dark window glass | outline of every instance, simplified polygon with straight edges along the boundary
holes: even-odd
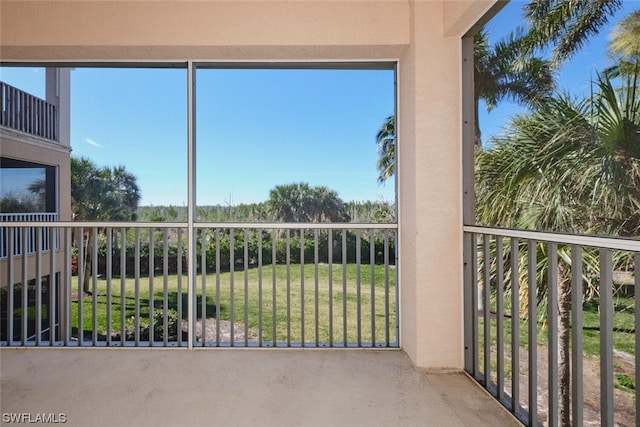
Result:
[[[56,212],[55,188],[55,167],[2,158],[0,165],[0,212],[10,213]]]

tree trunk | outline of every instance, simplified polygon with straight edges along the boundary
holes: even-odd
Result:
[[[566,271],[561,271],[558,286],[558,352],[559,350],[558,361],[559,413],[559,426],[570,426],[570,415],[571,407],[570,403],[571,387],[571,368],[570,364],[571,330],[570,320],[571,314],[571,280],[565,276]]]
[[[90,285],[91,283],[92,268],[92,264],[93,260],[90,251],[92,234],[91,231],[87,231],[85,248],[84,252],[83,269],[83,293],[89,293],[91,289]]]

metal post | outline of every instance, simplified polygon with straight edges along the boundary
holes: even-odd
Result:
[[[188,348],[193,349],[195,339],[196,315],[195,310],[196,280],[196,250],[195,221],[197,213],[196,208],[196,119],[195,112],[196,94],[195,90],[196,78],[196,69],[193,61],[188,61],[187,66],[187,102],[188,124],[187,128],[188,138],[188,231],[188,276],[188,322],[189,326],[188,339]]]
[[[612,250],[600,248],[600,255],[600,354],[601,418],[600,423],[604,426],[614,426],[613,384],[613,310],[612,289],[613,285],[612,276]]]
[[[572,275],[571,288],[571,304],[572,308],[571,331],[572,349],[571,380],[572,396],[571,400],[572,408],[572,425],[575,427],[582,427],[583,423],[583,345],[582,337],[583,333],[583,304],[582,300],[583,296],[582,265],[582,247],[577,245],[572,245],[571,250],[571,271]]]

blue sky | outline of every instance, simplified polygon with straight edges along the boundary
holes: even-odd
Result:
[[[377,183],[376,133],[386,118],[394,112],[394,76],[391,70],[259,70],[198,69],[197,74],[197,132],[197,205],[249,203],[264,201],[276,185],[303,182],[336,190],[343,200],[395,200],[394,182],[382,186]],[[185,205],[187,201],[187,71],[183,69],[120,69],[76,68],[72,73],[71,143],[74,156],[88,157],[99,165],[123,165],[137,176],[142,192],[142,205]],[[14,69],[6,67],[2,69],[2,80],[39,96],[44,97],[44,69]]]
[[[591,82],[597,77],[597,73],[613,63],[607,56],[608,37],[616,23],[634,11],[640,9],[640,0],[625,0],[621,9],[611,18],[606,26],[602,27],[598,36],[592,39],[569,61],[562,67],[556,81],[557,89],[567,92],[575,96],[589,96],[591,89]],[[524,25],[523,5],[528,1],[511,0],[485,27],[493,44],[508,35],[510,31],[519,25]],[[513,113],[525,111],[521,106],[505,101],[500,104],[488,114],[481,102],[480,111],[480,121],[483,141],[487,141],[490,136],[500,133]]]
[[[394,78],[392,70],[236,70],[200,69],[197,73],[197,205],[252,203],[266,200],[270,189],[277,185],[299,182],[326,186],[337,191],[342,200],[380,200],[393,201],[395,192],[392,181],[381,187],[376,181],[376,133],[386,117],[394,112]],[[142,192],[142,205],[185,205],[187,201],[187,73],[185,69],[114,69],[76,68],[72,73],[72,95],[71,140],[73,155],[88,157],[100,165],[123,165],[137,176]],[[606,56],[606,38],[615,22],[640,7],[640,1],[625,1],[624,7],[601,32],[600,36],[582,49],[561,71],[557,86],[575,95],[588,95],[595,72],[610,64]],[[44,69],[20,69],[4,67],[0,71],[1,80],[44,98]],[[488,25],[491,41],[502,38],[515,26],[522,23],[522,1],[511,1]],[[510,116],[523,109],[518,106],[505,102],[488,114],[481,108],[480,119],[484,140],[501,131]]]

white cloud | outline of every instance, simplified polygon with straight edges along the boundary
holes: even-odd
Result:
[[[89,144],[93,146],[98,148],[102,148],[104,146],[91,139],[87,138],[84,140]]]

